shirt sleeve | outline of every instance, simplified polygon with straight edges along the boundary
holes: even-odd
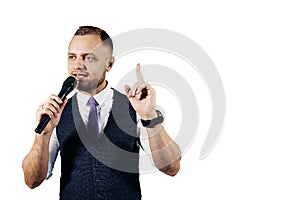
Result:
[[[46,178],[48,180],[52,175],[52,173],[56,159],[58,154],[59,148],[59,143],[57,137],[56,130],[54,130],[51,136],[49,146],[49,153],[48,166],[48,170]]]

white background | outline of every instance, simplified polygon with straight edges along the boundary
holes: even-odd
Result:
[[[274,1],[261,0],[243,1],[234,0],[224,1],[157,1],[91,1],[20,1],[1,1],[0,10],[1,30],[0,34],[1,98],[1,137],[0,144],[1,162],[0,167],[1,199],[58,199],[59,183],[59,163],[57,163],[54,176],[32,191],[23,183],[22,160],[31,147],[34,138],[35,118],[35,109],[52,93],[57,93],[67,75],[66,64],[67,46],[72,35],[79,25],[93,25],[102,27],[112,36],[138,28],[163,28],[181,33],[195,41],[206,51],[217,67],[225,88],[226,98],[226,118],[222,136],[212,153],[202,161],[198,159],[202,142],[209,123],[204,119],[204,125],[199,125],[199,132],[193,144],[181,161],[181,170],[176,177],[169,177],[161,173],[141,175],[143,199],[214,199],[299,199],[300,173],[300,147],[299,124],[300,114],[299,76],[300,30],[299,26],[300,8],[296,0]],[[203,101],[200,107],[209,107],[209,102]],[[209,110],[205,109],[206,115],[210,118]],[[143,62],[140,58],[132,63]]]

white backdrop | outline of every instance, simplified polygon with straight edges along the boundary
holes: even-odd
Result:
[[[225,88],[226,100],[226,118],[221,138],[213,151],[203,160],[198,159],[201,146],[209,125],[211,115],[209,98],[205,86],[201,80],[189,80],[198,82],[202,96],[198,96],[201,121],[197,136],[192,145],[181,161],[181,169],[176,177],[169,177],[161,173],[153,173],[141,175],[141,182],[143,199],[203,199],[207,200],[228,199],[299,199],[300,173],[300,147],[299,124],[300,114],[299,76],[300,30],[299,26],[300,8],[296,0],[274,1],[261,0],[245,1],[221,1],[217,0],[205,1],[107,1],[106,3],[98,1],[53,1],[14,0],[1,2],[0,10],[1,30],[0,44],[1,72],[1,138],[0,142],[1,162],[0,167],[1,199],[58,199],[60,167],[59,161],[55,167],[53,177],[34,190],[28,189],[23,180],[23,174],[21,166],[22,160],[31,147],[34,138],[35,112],[39,104],[47,98],[49,94],[58,92],[67,75],[66,60],[67,46],[72,35],[79,25],[94,25],[104,28],[112,37],[126,31],[142,28],[160,28],[172,30],[183,34],[196,42],[206,51],[217,67]],[[148,58],[146,54],[130,57],[127,68],[132,69],[137,62],[145,63]],[[163,105],[168,97],[162,90],[158,101]],[[118,76],[117,62],[108,78]],[[167,122],[170,130],[176,131],[177,126],[172,126],[171,115]],[[158,55],[154,63],[165,62]]]

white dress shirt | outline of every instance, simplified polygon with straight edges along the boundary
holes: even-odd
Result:
[[[113,95],[114,93],[112,88],[107,85],[106,88],[99,93],[94,96],[94,97],[98,104],[97,109],[99,118],[98,123],[99,121],[99,128],[101,135],[106,125],[112,108],[113,100]],[[46,179],[51,178],[53,169],[59,150],[59,143],[57,137],[55,129],[50,140],[49,148],[49,152],[48,171]],[[72,95],[77,94],[77,97],[79,112],[85,125],[87,125],[90,108],[88,101],[90,97],[89,95],[82,93],[77,90],[73,90],[76,91],[72,93]],[[141,144],[143,148],[142,148],[149,157],[153,164],[150,150],[147,132],[146,128],[142,126],[140,121],[140,117],[137,112],[137,130],[140,134],[140,138]]]

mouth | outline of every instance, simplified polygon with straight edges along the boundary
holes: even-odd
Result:
[[[73,76],[77,79],[80,80],[78,79],[82,79],[88,76],[88,74],[83,72],[73,72],[72,75]]]

